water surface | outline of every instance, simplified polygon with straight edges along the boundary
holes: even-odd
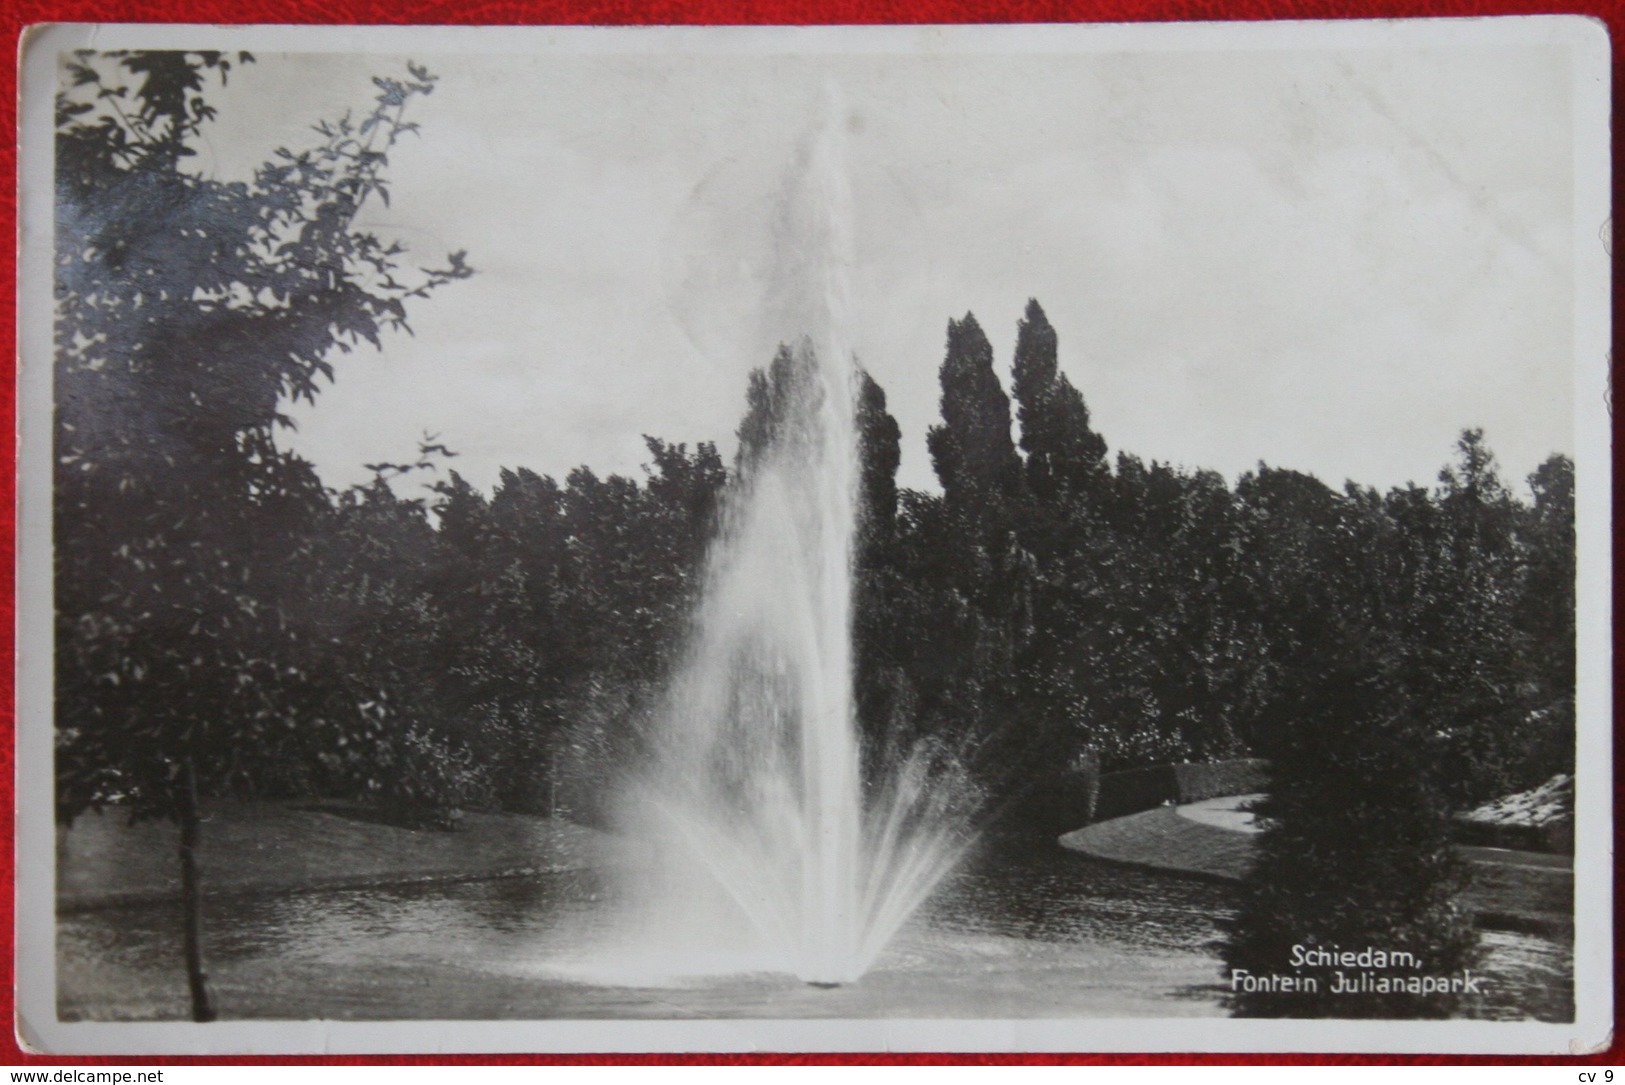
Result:
[[[609,907],[600,878],[587,870],[530,878],[212,899],[207,916],[207,964],[223,1017],[287,1019],[767,1018],[1027,1018],[1223,1016],[1219,923],[1231,913],[1232,889],[1224,884],[1112,866],[1058,850],[984,861],[955,877],[903,929],[870,971],[855,983],[825,991],[779,973],[755,972],[743,958],[736,974],[694,975],[681,960],[662,960],[608,929]],[[178,905],[142,905],[66,915],[58,923],[59,1011],[64,1019],[186,1019]],[[1468,1016],[1497,1019],[1570,1020],[1572,951],[1555,939],[1486,931],[1484,972],[1494,980],[1486,997],[1466,1007]]]

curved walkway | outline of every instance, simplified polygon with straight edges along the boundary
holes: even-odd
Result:
[[[1253,833],[1260,831],[1251,809],[1253,802],[1264,798],[1263,794],[1246,794],[1209,799],[1175,807],[1176,812],[1182,817],[1217,828],[1238,832]]]
[[[1254,861],[1255,847],[1252,830],[1222,827],[1211,817],[1182,816],[1182,807],[1159,807],[1147,811],[1092,824],[1060,837],[1062,846],[1099,859],[1155,869],[1176,871],[1231,881],[1242,880]],[[1239,797],[1217,801],[1236,804]]]

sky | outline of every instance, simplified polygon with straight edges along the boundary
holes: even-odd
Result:
[[[788,239],[774,225],[801,148],[836,95],[850,199],[850,309],[842,336],[885,390],[904,437],[900,484],[935,490],[924,435],[936,418],[947,321],[972,311],[988,335],[1006,388],[1017,323],[1029,298],[1038,298],[1060,336],[1060,360],[1112,450],[1235,476],[1263,462],[1379,487],[1433,483],[1463,427],[1479,427],[1515,485],[1552,452],[1574,453],[1573,75],[1564,48],[1113,51],[1021,55],[923,47],[878,52],[412,54],[440,78],[408,117],[422,127],[391,154],[391,204],[368,203],[357,221],[431,265],[462,248],[477,273],[414,305],[409,335],[340,358],[336,384],[294,412],[299,430],[284,437],[336,487],[366,480],[365,462],[409,460],[426,431],[459,453],[452,467],[487,491],[504,465],[561,476],[577,465],[634,475],[648,459],[641,434],[732,449],[749,372],[802,330],[774,321]],[[311,122],[368,106],[373,74],[404,74],[404,55],[266,54],[231,74],[197,168],[231,180],[279,147],[309,144]]]

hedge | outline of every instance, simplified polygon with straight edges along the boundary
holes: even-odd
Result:
[[[1261,759],[1238,759],[1209,763],[1166,764],[1108,774],[1102,776],[1094,815],[1097,821],[1136,813],[1168,803],[1183,804],[1219,797],[1254,793],[1266,790],[1268,763]]]

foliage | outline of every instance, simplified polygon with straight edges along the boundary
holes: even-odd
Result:
[[[1500,480],[1481,431],[1465,431],[1435,490],[1409,486],[1382,495],[1352,483],[1337,491],[1311,476],[1262,464],[1231,487],[1218,475],[1119,455],[1111,468],[1082,399],[1058,367],[1058,337],[1035,301],[1018,324],[1012,382],[1020,427],[1019,456],[1006,444],[1009,412],[986,339],[972,317],[951,324],[943,377],[943,423],[931,431],[931,450],[945,496],[902,495],[888,611],[908,632],[892,660],[925,734],[956,735],[982,753],[981,778],[1016,822],[1042,833],[1086,779],[1067,767],[1094,756],[1107,771],[1098,800],[1104,810],[1131,778],[1177,792],[1175,770],[1136,767],[1260,754],[1276,762],[1265,817],[1265,863],[1252,881],[1228,953],[1256,971],[1278,969],[1290,945],[1303,940],[1410,948],[1443,972],[1471,961],[1472,933],[1453,901],[1461,883],[1445,827],[1451,810],[1542,781],[1572,763],[1573,607],[1572,465],[1555,456],[1529,479],[1534,505],[1522,505]],[[1448,1001],[1342,1000],[1334,1006],[1283,997],[1237,1001],[1242,1012],[1430,1015],[1449,1011]]]
[[[984,515],[1003,504],[1018,483],[1021,467],[1010,434],[1010,404],[993,369],[993,349],[974,316],[967,313],[964,319],[948,323],[946,356],[940,371],[942,424],[931,428],[926,436],[933,465],[949,502],[957,509],[970,509]]]
[[[387,151],[411,126],[402,119],[408,100],[433,90],[433,76],[411,64],[409,80],[379,79],[375,108],[364,120],[319,125],[320,143],[299,153],[282,150],[247,183],[202,178],[184,166],[214,113],[203,92],[211,72],[225,80],[233,61],[217,52],[86,52],[75,54],[56,104],[54,522],[56,601],[56,807],[59,820],[116,802],[134,819],[164,817],[179,823],[185,959],[194,1021],[216,1017],[203,967],[200,797],[229,789],[306,786],[322,755],[368,747],[377,780],[396,762],[411,767],[414,793],[457,786],[445,752],[412,728],[394,735],[366,672],[345,672],[324,691],[334,710],[309,727],[304,715],[324,699],[313,679],[332,664],[313,624],[294,614],[313,596],[315,556],[333,509],[311,466],[276,444],[283,400],[313,399],[335,356],[405,325],[406,303],[470,273],[457,253],[443,269],[414,268],[400,248],[352,226],[356,213],[373,194],[386,201]]]
[[[207,77],[232,70],[224,53],[135,53],[77,54],[57,103],[55,513],[58,597],[58,811],[63,818],[116,799],[137,816],[173,816],[183,776],[212,791],[248,774],[301,725],[296,713],[313,648],[286,614],[328,503],[310,466],[275,444],[282,399],[314,397],[320,379],[333,377],[332,357],[405,324],[405,304],[469,273],[458,254],[442,269],[415,269],[402,250],[352,226],[356,211],[374,194],[383,198],[388,149],[412,127],[401,119],[409,99],[431,92],[434,78],[413,66],[409,80],[381,79],[375,109],[359,123],[325,124],[314,147],[281,153],[248,183],[198,177],[184,167],[213,112],[203,96]]]
[[[1292,700],[1297,723],[1271,747],[1272,767],[1269,794],[1254,811],[1264,821],[1260,860],[1244,886],[1243,900],[1224,949],[1227,966],[1258,976],[1291,974],[1292,946],[1410,952],[1422,963],[1414,969],[1385,971],[1391,977],[1456,975],[1474,963],[1475,934],[1457,898],[1465,883],[1462,863],[1450,846],[1446,801],[1434,783],[1438,750],[1417,741],[1416,703],[1394,658],[1375,645],[1355,645],[1334,654]],[[1451,994],[1333,993],[1330,968],[1304,972],[1320,982],[1314,991],[1240,991],[1230,998],[1244,1016],[1446,1017],[1462,1000]]]
[[[1065,493],[1087,496],[1101,488],[1108,472],[1105,440],[1091,428],[1089,413],[1082,396],[1058,367],[1058,336],[1037,301],[1029,300],[1023,320],[1019,322],[1012,369],[1012,394],[1017,404],[1027,486],[1039,500],[1053,500]]]

